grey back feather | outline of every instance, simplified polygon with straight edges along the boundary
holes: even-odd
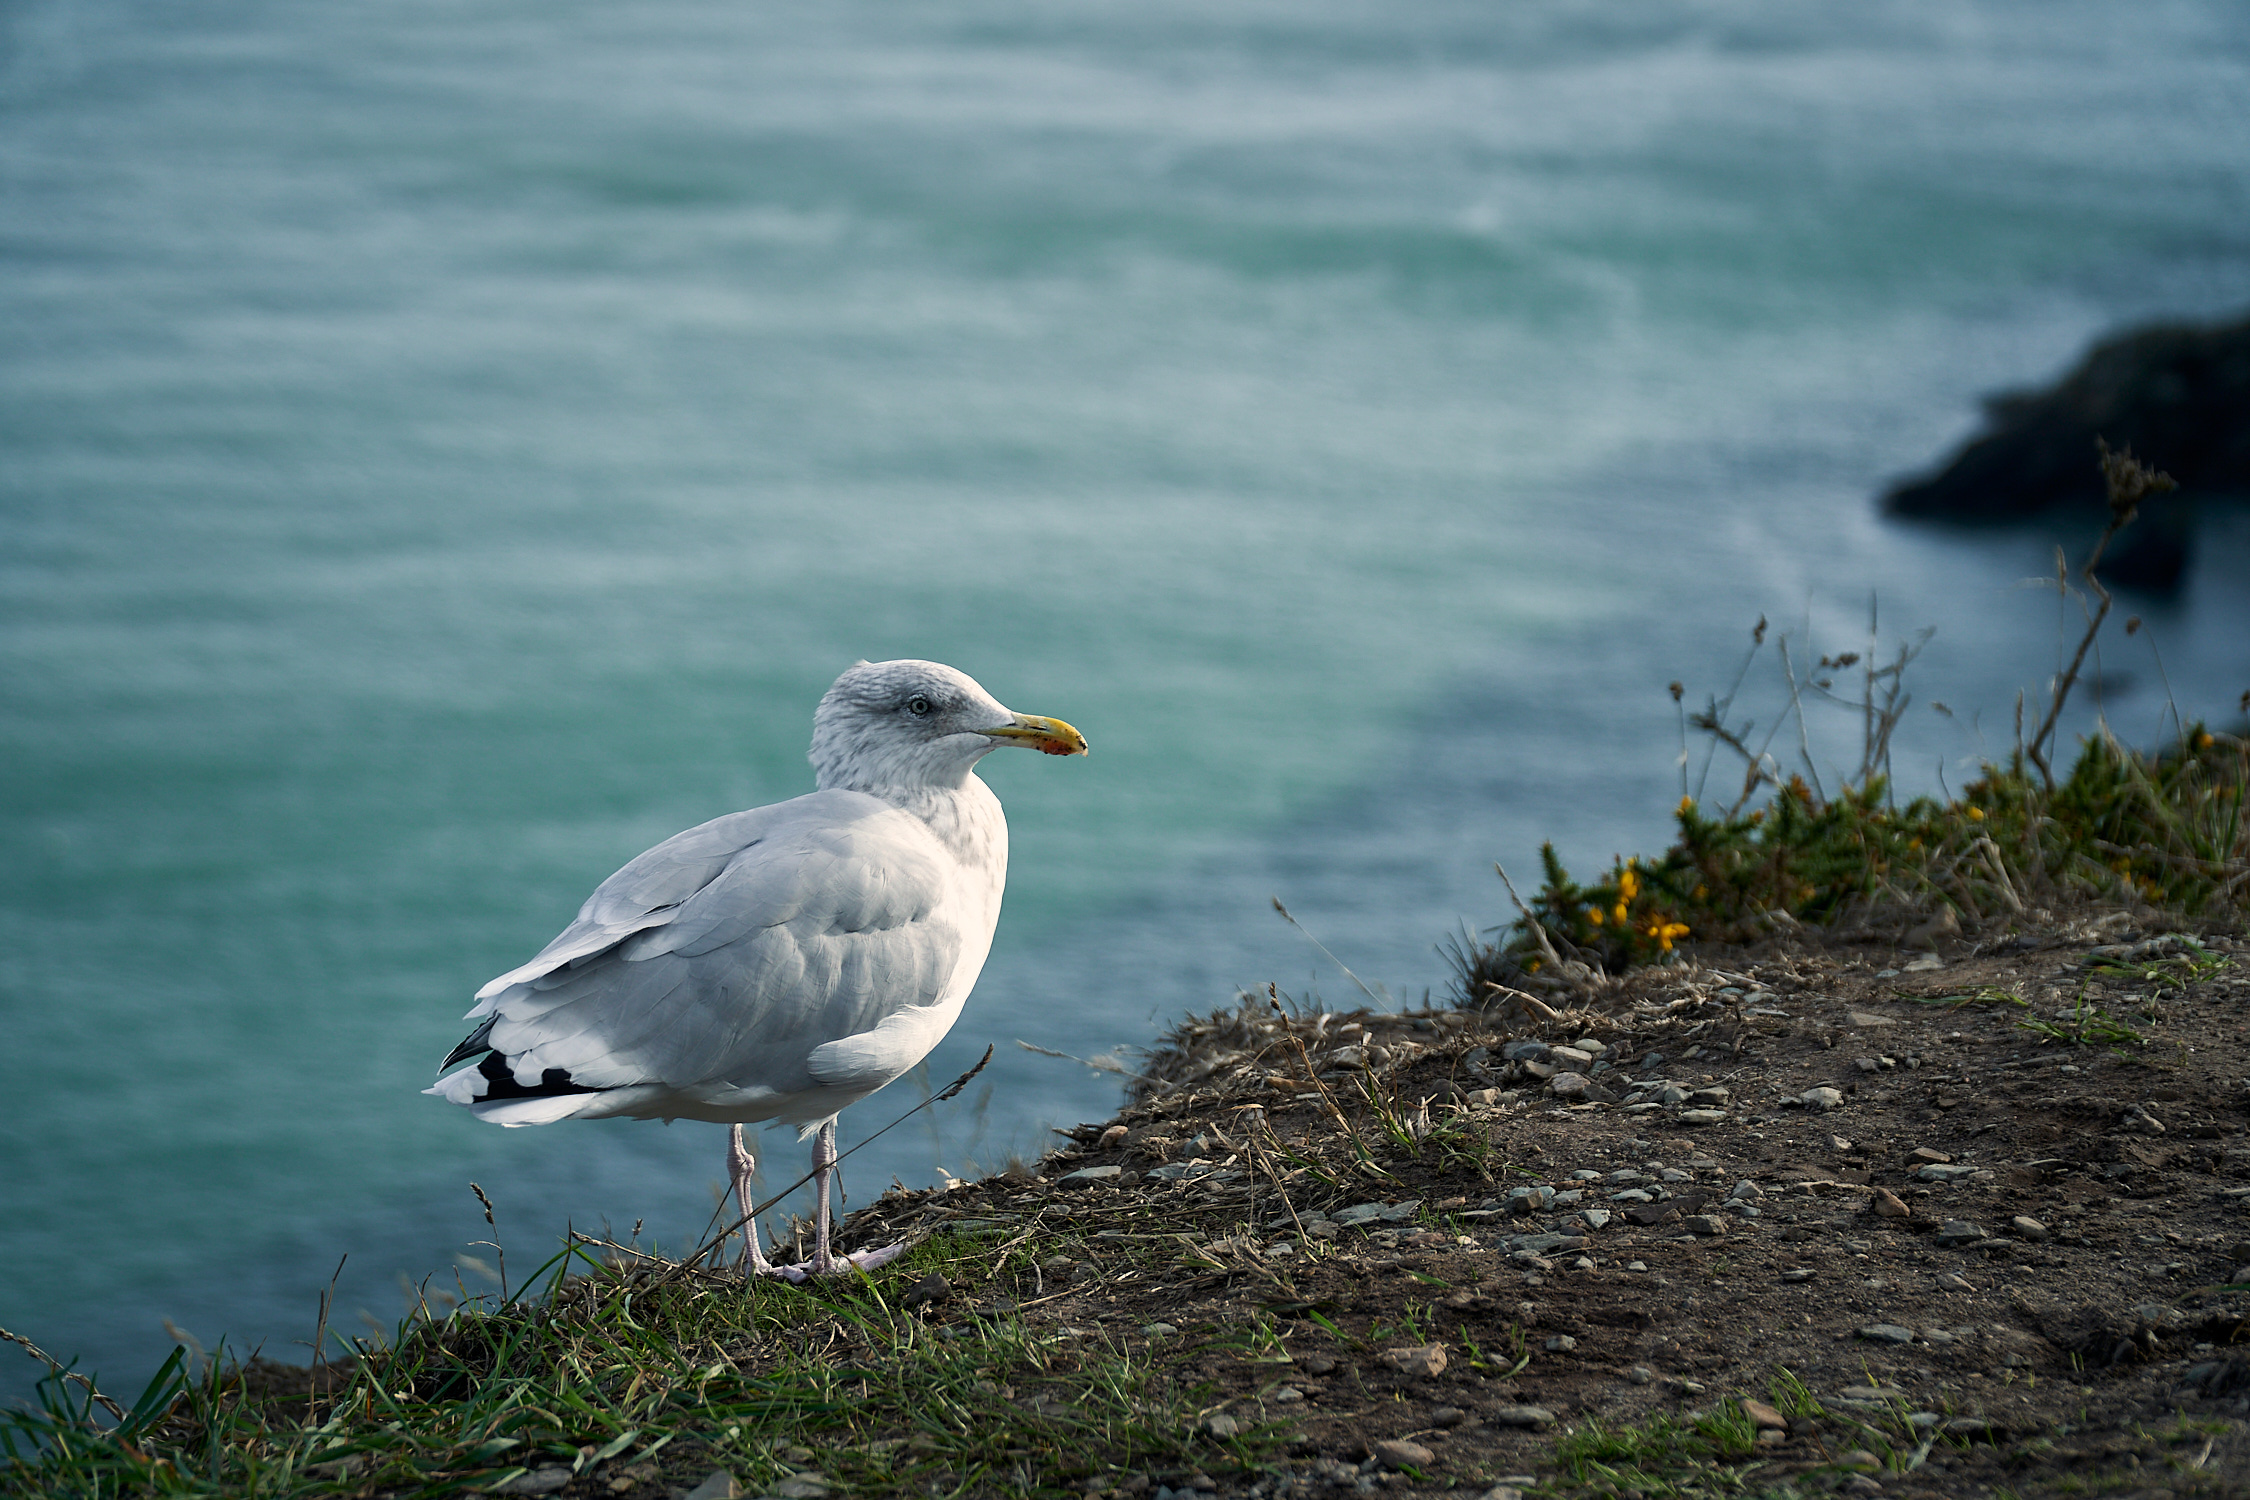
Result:
[[[528,1085],[558,1066],[588,1088],[660,1083],[679,1090],[715,1083],[792,1092],[816,1086],[805,1060],[816,1046],[862,1033],[903,1008],[935,1004],[953,981],[968,939],[958,923],[984,915],[946,906],[952,858],[921,820],[872,795],[833,789],[704,823],[644,853],[601,884],[572,923],[536,959],[487,985],[472,1016],[493,1015],[489,1040]]]

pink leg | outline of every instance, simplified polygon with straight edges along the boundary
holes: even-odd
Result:
[[[759,1230],[752,1211],[755,1206],[752,1178],[756,1158],[748,1148],[744,1128],[738,1124],[732,1128],[728,1158],[729,1173],[741,1213],[747,1219],[742,1228],[744,1243],[743,1263],[746,1276],[774,1274],[774,1268],[766,1260],[759,1242]]]
[[[810,1269],[814,1275],[830,1275],[836,1268],[830,1253],[830,1188],[836,1157],[836,1121],[832,1118],[820,1125],[814,1140],[812,1155],[815,1196],[815,1244]]]
[[[793,1281],[801,1281],[810,1275],[829,1275],[852,1269],[867,1270],[877,1268],[902,1254],[906,1246],[901,1243],[839,1257],[831,1255],[829,1190],[837,1157],[835,1120],[831,1118],[819,1127],[812,1146],[813,1184],[815,1192],[815,1239],[812,1259],[800,1265],[777,1267],[772,1271]]]

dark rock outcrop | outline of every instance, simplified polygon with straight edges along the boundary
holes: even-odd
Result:
[[[2176,586],[2190,554],[2197,502],[2250,499],[2250,318],[2224,326],[2162,325],[2143,328],[2100,343],[2054,387],[2002,394],[1987,400],[1987,428],[1935,475],[1899,485],[1884,496],[1883,507],[1892,515],[1970,524],[2048,519],[2090,539],[2104,519],[2106,498],[2096,451],[2097,439],[2125,449],[2177,479],[2180,491],[2144,507],[2140,521],[2120,538],[2102,572],[2114,581],[2157,590]]]

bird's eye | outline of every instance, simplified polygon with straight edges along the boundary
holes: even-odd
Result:
[[[909,712],[918,717],[927,717],[933,710],[933,706],[930,700],[925,696],[917,694],[909,699],[906,705]]]

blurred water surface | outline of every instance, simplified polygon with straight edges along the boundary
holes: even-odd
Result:
[[[22,0],[0,18],[0,1250],[4,1322],[132,1387],[168,1344],[158,1320],[290,1355],[340,1254],[344,1307],[394,1319],[400,1278],[440,1277],[485,1229],[465,1183],[485,1183],[521,1265],[571,1220],[691,1236],[720,1172],[719,1130],[620,1123],[504,1133],[419,1096],[477,985],[536,950],[617,863],[684,825],[803,790],[810,707],[855,657],[932,656],[967,668],[1010,705],[1079,723],[1092,759],[987,761],[1016,836],[1008,910],[979,995],[932,1065],[941,1082],[996,1043],[992,1085],[854,1159],[855,1193],[1039,1146],[1046,1125],[1106,1114],[1113,1085],[1013,1043],[1100,1053],[1252,984],[1352,993],[1268,907],[1276,895],[1360,973],[1408,997],[1445,984],[1438,939],[1502,915],[1490,861],[1525,867],[1548,836],[1580,865],[1661,843],[1679,783],[1668,679],[1721,689],[1761,611],[1834,651],[1861,645],[1871,594],[1891,635],[1936,626],[1913,685],[1961,715],[1910,717],[1899,767],[1916,791],[2005,745],[2013,693],[2052,670],[2060,634],[2037,542],[1902,532],[1872,518],[1870,494],[1968,431],[1978,393],[2051,373],[2118,321],[2250,303],[2250,12],[2235,4],[1881,0],[1843,12],[1758,3],[1075,4],[341,3]],[[2143,609],[2183,706],[2220,713],[2249,680],[2250,529],[2216,534],[2182,602]],[[2119,728],[2154,735],[2164,683],[2141,645],[2107,664]],[[846,1117],[847,1143],[913,1101],[903,1086]]]

